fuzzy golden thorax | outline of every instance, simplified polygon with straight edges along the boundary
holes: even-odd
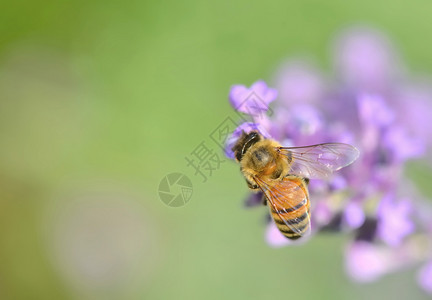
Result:
[[[242,173],[247,177],[253,177],[255,176],[266,177],[270,179],[278,179],[287,175],[289,170],[288,162],[285,156],[281,155],[278,151],[278,148],[282,146],[275,141],[268,139],[263,139],[252,145],[243,156],[240,162]]]

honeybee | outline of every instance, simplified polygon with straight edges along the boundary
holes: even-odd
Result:
[[[249,133],[243,133],[232,149],[236,160],[240,165],[240,169],[246,180],[248,187],[254,191],[262,191],[265,197],[264,204],[268,204],[272,218],[280,231],[285,237],[294,240],[306,235],[310,230],[310,205],[308,189],[309,178],[327,178],[331,173],[351,164],[358,158],[359,152],[356,148],[348,144],[338,143],[327,143],[301,147],[284,147],[274,140],[265,138],[256,130]]]

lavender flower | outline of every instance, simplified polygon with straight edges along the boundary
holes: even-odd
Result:
[[[360,150],[361,156],[353,165],[340,171],[327,181],[311,180],[309,186],[312,202],[311,215],[312,235],[327,231],[351,231],[353,238],[346,248],[346,271],[354,280],[366,282],[376,280],[383,275],[428,259],[428,264],[421,269],[418,278],[419,284],[428,292],[432,293],[432,211],[413,189],[409,195],[403,195],[404,190],[410,190],[410,180],[404,177],[404,167],[409,160],[423,158],[432,147],[432,92],[420,81],[403,73],[403,64],[390,40],[383,34],[375,30],[362,28],[355,28],[344,32],[335,41],[333,50],[335,77],[331,83],[309,62],[289,62],[283,65],[276,78],[276,90],[268,87],[262,80],[248,88],[241,86],[233,86],[230,93],[230,102],[236,111],[251,115],[252,121],[241,124],[232,134],[227,144],[226,155],[233,159],[231,148],[243,131],[259,130],[268,138],[274,138],[286,146],[300,146],[328,142],[343,142],[352,144]],[[270,221],[266,234],[268,244],[275,247],[297,244],[285,238]],[[247,197],[247,206],[259,205],[262,201],[262,194]],[[273,103],[273,113],[271,117],[264,114],[278,95],[278,100]]]

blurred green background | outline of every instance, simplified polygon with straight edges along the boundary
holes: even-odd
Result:
[[[432,2],[424,0],[406,1],[225,1],[36,1],[20,0],[0,3],[0,213],[0,299],[261,299],[278,298],[309,299],[421,299],[427,297],[417,288],[414,270],[390,275],[375,283],[362,285],[351,282],[344,273],[343,250],[349,236],[318,236],[305,246],[273,249],[264,242],[264,209],[244,210],[241,205],[247,189],[235,163],[225,162],[205,184],[188,168],[184,159],[202,140],[210,144],[209,135],[232,112],[227,101],[228,88],[235,83],[250,84],[258,79],[271,80],[276,67],[288,56],[307,55],[316,58],[319,66],[329,71],[329,45],[336,33],[352,24],[368,24],[389,33],[396,42],[411,68],[420,72],[432,72],[431,10]],[[174,171],[186,173],[194,183],[194,194],[189,203],[181,208],[169,208],[158,199],[157,188],[162,177]]]

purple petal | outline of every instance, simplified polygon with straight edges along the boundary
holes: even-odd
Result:
[[[381,201],[378,210],[378,224],[377,233],[380,238],[389,245],[394,247],[400,245],[404,238],[408,235],[414,232],[415,227],[410,217],[413,210],[413,203],[408,199],[402,199],[398,201],[390,195],[386,195]]]
[[[231,104],[235,109],[240,106],[243,102],[244,101],[243,97],[248,93],[248,89],[245,86],[241,85],[234,85],[233,87],[232,85],[229,95],[229,99]]]
[[[344,220],[347,225],[353,229],[359,228],[364,222],[365,220],[365,215],[362,206],[357,202],[351,202],[346,205],[344,212]]]
[[[284,65],[278,75],[277,82],[277,87],[280,92],[280,96],[283,104],[290,105],[298,103],[308,104],[317,103],[320,99],[323,93],[324,86],[322,76],[312,64],[304,61],[291,61]]]
[[[308,241],[310,235],[308,236],[304,236],[301,238],[297,240],[291,240],[286,238],[279,230],[276,226],[273,221],[267,226],[266,236],[265,238],[267,243],[271,246],[277,248],[289,245],[300,245]]]
[[[352,28],[343,33],[336,42],[334,54],[334,58],[336,66],[343,79],[347,81],[349,85],[368,90],[382,90],[395,76],[395,74],[399,74],[401,67],[398,59],[389,40],[381,33],[375,30],[368,28]]]
[[[320,228],[328,224],[332,219],[334,215],[328,204],[323,201],[319,201],[315,206],[311,215],[311,220],[313,228]]]
[[[343,124],[339,123],[340,124],[331,124],[333,125],[329,128],[328,137],[328,141],[343,143],[351,144],[355,144],[355,140],[354,133],[345,126]]]
[[[418,280],[419,284],[427,293],[432,294],[432,261],[431,261],[423,267],[422,268],[419,273],[418,276]]]
[[[274,89],[268,87],[264,81],[256,81],[249,89],[242,85],[236,85],[232,86],[229,94],[229,98],[230,102],[234,109],[240,112],[251,115],[258,115],[262,114],[268,110],[268,106],[270,102],[274,101],[277,97],[277,91]]]
[[[361,95],[358,99],[358,105],[359,117],[361,121],[365,124],[370,126],[383,127],[387,126],[391,124],[395,118],[395,114],[393,110],[388,106],[382,97],[375,95]]]
[[[367,242],[357,241],[348,247],[346,257],[346,269],[348,274],[355,280],[361,282],[370,282],[376,280],[390,270],[392,265],[392,258],[387,251]]]
[[[278,229],[274,223],[275,222],[271,222],[268,226],[267,228],[266,235],[266,242],[271,246],[276,248],[285,246],[290,244],[290,241],[284,236],[282,234]]]
[[[331,183],[330,181],[330,186],[333,191],[336,191],[344,189],[347,187],[347,183],[346,179],[342,176],[341,175],[337,175],[333,177]]]
[[[424,143],[420,140],[414,137],[409,135],[406,129],[400,126],[396,126],[389,129],[385,134],[383,139],[383,143],[386,148],[392,153],[393,159],[398,162],[402,162],[408,159],[420,157],[425,151],[425,147]]]
[[[322,116],[320,112],[314,107],[310,105],[297,105],[292,108],[292,122],[291,126],[296,128],[295,130],[299,131],[302,135],[311,135],[322,129],[324,125],[324,121]]]
[[[325,121],[321,113],[314,106],[306,104],[300,104],[296,105],[293,105],[289,113],[276,116],[281,120],[281,125],[284,124],[285,134],[292,141],[294,145],[307,145],[320,143],[325,141]]]
[[[427,82],[427,86],[410,84],[411,86],[403,88],[400,93],[399,98],[396,104],[397,114],[398,112],[398,123],[403,124],[410,136],[414,138],[418,139],[428,146],[432,147],[432,122],[429,121],[432,119],[432,88],[430,88],[430,82]]]
[[[256,82],[252,85],[250,89],[257,93],[260,98],[267,104],[268,104],[277,98],[278,93],[276,89],[270,88],[267,85],[264,81],[261,80]]]
[[[261,205],[262,207],[263,203],[263,198],[264,196],[262,192],[257,192],[259,193],[250,193],[245,200],[244,203],[246,207],[252,207]]]

